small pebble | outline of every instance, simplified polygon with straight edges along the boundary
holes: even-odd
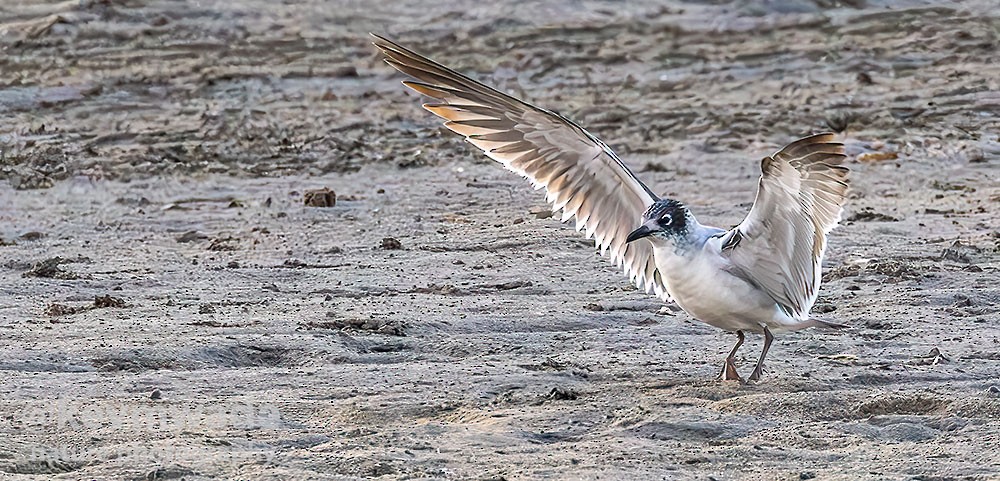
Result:
[[[403,249],[401,242],[397,239],[388,237],[382,239],[380,247],[385,250],[398,250]]]
[[[311,207],[333,207],[336,203],[336,194],[328,188],[323,188],[321,189],[311,190],[304,192],[304,205]]]

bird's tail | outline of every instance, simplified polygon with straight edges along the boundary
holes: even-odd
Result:
[[[836,329],[844,329],[850,327],[849,325],[823,320],[811,318],[804,322],[802,327],[818,327]]]

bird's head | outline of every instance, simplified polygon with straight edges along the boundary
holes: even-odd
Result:
[[[674,200],[668,199],[660,199],[653,203],[642,216],[641,225],[627,236],[626,242],[631,242],[643,238],[652,237],[664,240],[676,239],[687,235],[688,231],[690,213],[684,205]]]

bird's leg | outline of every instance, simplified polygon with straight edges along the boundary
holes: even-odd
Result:
[[[753,382],[758,381],[763,372],[764,361],[774,337],[768,329],[767,326],[763,326],[764,336],[765,334],[765,340],[762,352],[754,370],[748,379],[748,381]]]
[[[738,340],[726,359],[723,369],[719,376],[720,380],[725,381],[734,380],[742,382],[744,381],[737,372],[735,364],[735,356],[738,349],[740,348],[744,341],[744,335],[741,330],[737,330],[736,333]]]

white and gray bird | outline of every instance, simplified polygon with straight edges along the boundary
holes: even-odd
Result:
[[[756,199],[745,220],[730,230],[702,225],[682,202],[658,197],[642,183],[604,142],[563,116],[503,93],[372,33],[388,64],[416,80],[402,82],[408,87],[435,100],[422,106],[447,121],[443,124],[508,169],[529,179],[538,189],[544,188],[555,212],[561,209],[563,222],[575,219],[576,229],[593,238],[602,254],[609,254],[639,289],[676,303],[694,319],[736,334],[739,339],[727,358],[719,378],[743,381],[736,370],[735,355],[744,340],[744,332],[764,333],[765,345],[749,381],[759,380],[774,331],[792,331],[815,326],[842,327],[837,324],[811,318],[809,312],[817,298],[827,234],[839,222],[848,185],[844,148],[830,133],[814,135],[793,142],[762,161]]]

